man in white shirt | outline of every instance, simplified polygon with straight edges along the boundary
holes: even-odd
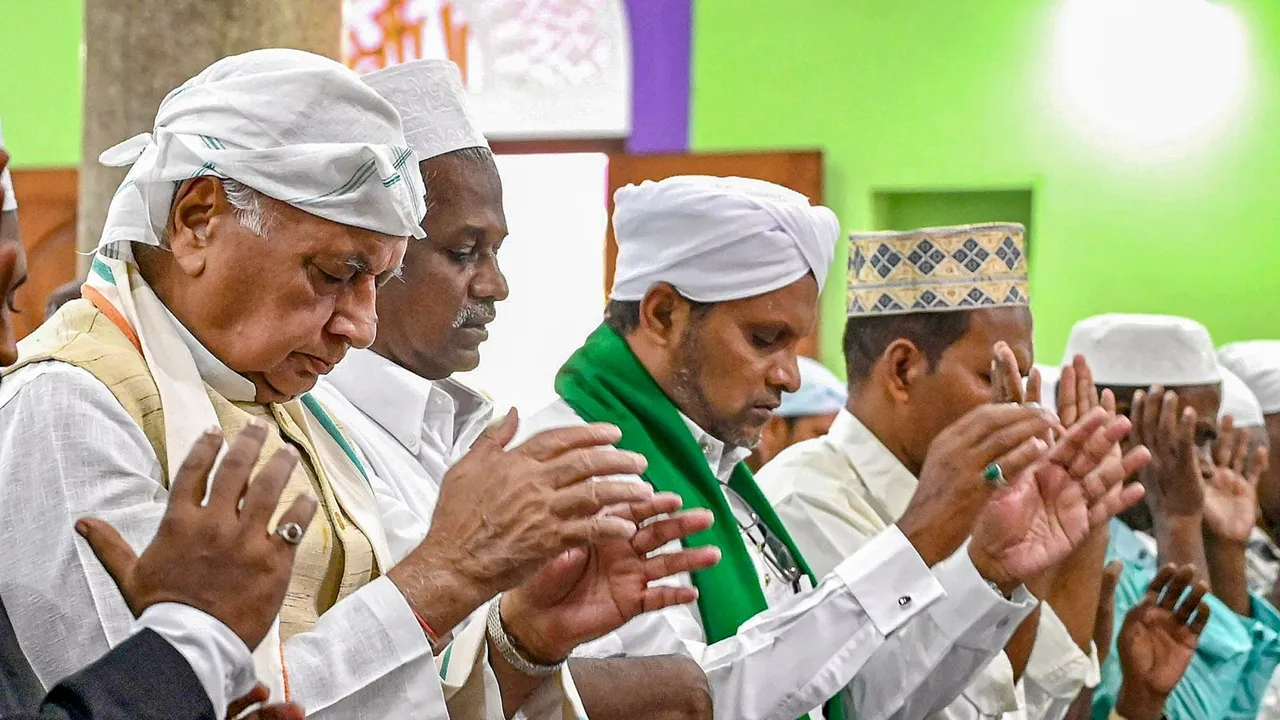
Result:
[[[315,394],[349,432],[372,468],[393,556],[413,549],[429,531],[443,478],[450,467],[468,451],[493,414],[489,401],[449,376],[476,367],[485,326],[495,316],[495,304],[507,298],[506,286],[496,256],[507,233],[500,179],[487,143],[468,116],[465,94],[457,67],[447,61],[415,61],[364,76],[365,81],[396,107],[404,122],[406,137],[419,159],[427,190],[428,210],[422,226],[428,238],[408,244],[401,277],[379,290],[379,336],[368,350],[354,350],[317,387]],[[627,660],[574,660],[573,679],[591,718],[709,718],[709,700],[702,670],[683,657]],[[655,684],[664,688],[662,693],[649,692]]]
[[[441,523],[408,555],[392,559],[369,475],[344,435],[307,391],[351,347],[365,347],[374,339],[376,287],[398,268],[408,235],[422,236],[423,184],[394,109],[340,63],[300,51],[270,48],[220,60],[164,99],[152,130],[103,153],[104,162],[132,167],[113,200],[86,290],[19,346],[21,354],[0,388],[0,592],[22,649],[46,686],[126,640],[133,619],[107,577],[69,530],[72,519],[88,513],[111,521],[135,548],[152,538],[163,515],[168,484],[192,443],[212,425],[229,437],[246,424],[266,423],[269,449],[292,447],[304,457],[289,479],[282,504],[309,491],[321,500],[321,518],[301,538],[292,580],[277,623],[254,651],[255,669],[276,700],[296,700],[315,718],[509,717],[518,710],[556,718],[581,714],[569,674],[558,666],[533,680],[509,660],[506,631],[528,632],[514,620],[489,632],[480,624],[445,647],[435,637],[563,552],[599,537],[634,537],[634,522],[597,513],[602,506],[651,499],[652,492],[628,482],[584,482],[592,476],[643,468],[643,460],[603,447],[616,440],[617,430],[598,425],[576,435],[544,435],[508,452],[513,422],[477,441],[477,451],[446,478],[454,523]],[[581,609],[567,602],[544,613],[558,620]]]
[[[993,387],[1005,378],[991,376],[997,343],[1005,343],[1014,355],[1008,369],[1021,376],[1032,369],[1032,335],[1022,226],[997,224],[930,229],[898,233],[854,233],[851,237],[848,289],[849,305],[844,344],[850,399],[826,436],[792,447],[758,473],[759,484],[817,572],[826,572],[901,517],[913,497],[927,450],[939,432],[966,413],[993,400]],[[1106,542],[1105,527],[1062,566],[1028,584],[1045,603],[954,703],[934,715],[940,718],[1022,718],[1055,720],[1064,716],[1083,687],[1098,683],[1097,659],[1091,640]],[[975,520],[974,508],[959,508],[943,521],[969,532]],[[1065,611],[1067,627],[1054,610]],[[889,268],[884,258],[900,258]]]
[[[678,177],[624,188],[615,195],[614,229],[618,244],[617,270],[604,324],[561,369],[555,384],[561,399],[525,422],[525,432],[609,417],[622,428],[621,447],[644,451],[651,464],[642,477],[659,489],[676,489],[692,504],[713,508],[717,524],[690,544],[716,543],[725,556],[717,568],[677,579],[699,588],[699,604],[642,616],[583,651],[609,656],[684,652],[699,661],[709,677],[717,718],[791,720],[816,710],[831,697],[827,716],[868,718],[917,717],[949,703],[1004,644],[1035,604],[1021,583],[1067,555],[1090,532],[1083,513],[1087,503],[1098,520],[1135,500],[1119,496],[1120,467],[1108,468],[1107,483],[1081,495],[1081,486],[1063,482],[1061,461],[1079,454],[1076,444],[1050,450],[1037,439],[1051,424],[1038,409],[1010,404],[978,408],[935,440],[911,506],[899,520],[823,576],[812,573],[741,462],[784,392],[797,390],[796,346],[815,324],[818,293],[825,280],[839,230],[835,217],[787,188],[740,178]],[[1074,436],[1112,443],[1127,430],[1127,421],[1094,418]],[[944,519],[955,510],[975,505],[985,509],[969,545]],[[1012,484],[994,492],[981,476],[994,461],[1003,465]],[[1028,533],[1029,524],[1066,520],[1070,513],[1071,533]],[[1096,467],[1097,458],[1074,468]]]

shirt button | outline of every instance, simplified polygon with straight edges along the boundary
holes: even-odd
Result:
[[[905,595],[898,598],[898,602],[899,606],[904,608],[910,605],[913,599],[909,595]]]
[[[1009,619],[1001,619],[1001,620],[997,622],[997,629],[1004,629],[1009,623]]]

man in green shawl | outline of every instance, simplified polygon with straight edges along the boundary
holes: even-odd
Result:
[[[698,589],[698,604],[646,614],[582,650],[599,656],[683,653],[699,661],[709,679],[716,718],[787,720],[818,716],[825,702],[827,717],[883,718],[946,704],[995,653],[953,652],[958,647],[1000,647],[1036,605],[1021,582],[1062,559],[1098,524],[1137,498],[1120,493],[1121,467],[1104,458],[1128,427],[1128,420],[1094,415],[1052,448],[1041,438],[1056,423],[1036,407],[995,403],[971,412],[937,438],[921,473],[919,490],[903,516],[823,578],[814,578],[742,462],[784,392],[798,389],[797,344],[815,327],[817,302],[840,231],[834,214],[784,187],[742,178],[678,177],[621,189],[615,197],[616,273],[604,323],[566,363],[555,380],[560,400],[522,422],[521,433],[606,419],[622,428],[621,447],[643,453],[650,462],[643,478],[656,488],[681,494],[686,508],[709,507],[717,519],[712,529],[689,538],[686,546],[717,545],[724,556],[717,568],[672,579]],[[969,544],[942,521],[952,510],[984,505]]]

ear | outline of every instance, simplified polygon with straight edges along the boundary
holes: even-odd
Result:
[[[905,338],[897,338],[887,347],[876,364],[873,374],[879,375],[879,381],[895,402],[906,403],[914,387],[924,375],[928,374],[928,358],[914,343]]]
[[[659,347],[671,347],[677,344],[689,322],[692,308],[686,299],[679,294],[674,287],[666,283],[659,283],[649,290],[641,302],[638,332],[645,334],[650,343]]]
[[[168,238],[168,248],[181,271],[191,277],[197,276],[204,271],[214,225],[219,224],[220,216],[229,214],[231,209],[219,182],[215,178],[204,177],[182,183],[177,192],[170,215]]]

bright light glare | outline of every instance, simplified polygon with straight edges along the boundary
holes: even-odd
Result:
[[[1247,37],[1241,21],[1228,9],[1207,0],[1065,0],[1058,21],[1056,42],[1059,88],[1069,112],[1092,134],[1104,142],[1130,149],[1168,149],[1209,134],[1223,124],[1239,106],[1248,80]]]

